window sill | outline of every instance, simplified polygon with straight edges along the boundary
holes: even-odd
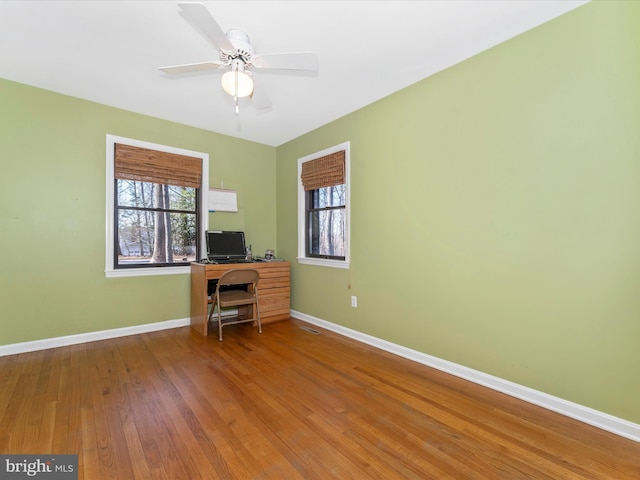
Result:
[[[136,277],[143,276],[171,275],[173,274],[186,274],[190,273],[190,266],[181,266],[177,267],[164,267],[146,268],[124,269],[105,269],[105,276],[108,278]]]
[[[311,265],[318,266],[329,267],[334,268],[349,269],[350,265],[348,261],[337,260],[316,258],[304,257],[296,257],[299,264]]]

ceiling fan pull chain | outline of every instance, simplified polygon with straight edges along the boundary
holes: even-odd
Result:
[[[236,64],[235,73],[235,87],[234,92],[235,110],[235,114],[238,115],[239,114],[238,95],[238,68]]]

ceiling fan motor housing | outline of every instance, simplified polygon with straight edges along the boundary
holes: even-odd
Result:
[[[245,64],[249,64],[254,54],[253,46],[251,46],[249,36],[244,31],[236,29],[227,30],[226,36],[235,48],[236,52],[229,52],[221,51],[220,56],[221,60],[226,62],[236,59],[241,59]]]

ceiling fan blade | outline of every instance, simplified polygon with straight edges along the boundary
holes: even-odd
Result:
[[[221,69],[229,65],[229,62],[206,61],[208,62],[193,63],[189,64],[161,67],[158,69],[166,73],[173,74],[190,73],[202,71]]]
[[[318,60],[316,55],[311,52],[299,52],[297,53],[286,53],[264,54],[259,54],[252,57],[251,62],[256,68],[275,69],[295,70],[318,71]]]
[[[194,26],[219,49],[227,53],[235,53],[236,49],[229,40],[221,28],[204,5],[199,3],[178,3],[182,10],[181,15]]]
[[[269,109],[272,105],[271,101],[266,93],[264,89],[263,89],[258,85],[254,83],[254,89],[251,98],[252,103],[256,110],[262,110]]]

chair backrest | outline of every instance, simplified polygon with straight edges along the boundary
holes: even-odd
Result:
[[[237,269],[233,270],[229,270],[222,275],[218,281],[219,286],[239,285],[252,283],[257,284],[259,277],[259,272],[254,269]]]

